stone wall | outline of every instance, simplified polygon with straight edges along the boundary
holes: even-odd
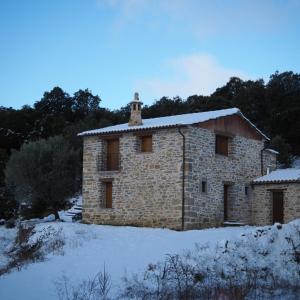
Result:
[[[228,220],[243,222],[248,224],[251,223],[251,216],[252,196],[250,184],[253,179],[261,175],[260,153],[263,148],[263,141],[251,139],[236,135],[229,140],[229,156],[224,156],[215,154],[215,135],[214,131],[201,128],[191,127],[186,134],[187,138],[187,150],[186,156],[187,165],[185,198],[186,203],[185,208],[185,223],[187,229],[196,228],[218,226],[222,225],[224,220],[224,184],[229,184],[228,215]],[[201,180],[207,181],[207,193],[201,193]],[[248,186],[248,195],[245,194],[245,186]]]
[[[106,141],[97,136],[86,137],[84,139],[83,176],[83,219],[85,222],[102,224],[146,226],[157,227],[167,227],[175,229],[181,229],[182,205],[182,138],[177,129],[169,129],[165,130],[158,130],[153,135],[153,151],[149,153],[142,153],[138,151],[136,146],[138,137],[131,133],[124,133],[120,138],[121,169],[118,171],[102,171],[99,167],[101,156],[104,151]],[[104,208],[105,191],[103,181],[108,180],[112,180],[112,209]]]
[[[105,147],[106,141],[98,136],[84,137],[83,175],[83,193],[84,203],[83,220],[90,223],[160,227],[167,227],[175,229],[181,229],[182,214],[182,137],[179,133],[177,128],[158,130],[153,133],[153,151],[149,153],[142,153],[137,150],[138,136],[129,132],[121,134],[120,143],[121,167],[119,171],[103,171],[100,166]],[[237,135],[230,137],[228,157],[215,154],[215,134],[213,130],[190,126],[183,129],[186,139],[185,184],[185,229],[212,227],[222,225],[224,220],[224,184],[229,185],[228,196],[228,220],[236,221],[250,224],[254,221],[251,215],[253,194],[250,185],[253,179],[261,176],[261,151],[263,147],[263,140],[252,139]],[[105,191],[104,186],[105,180],[111,180],[113,188],[112,203],[112,209],[104,208]],[[264,157],[265,165],[276,162],[276,156],[268,153]],[[203,193],[201,189],[202,180],[207,183],[207,191]],[[245,194],[245,187],[248,187],[248,195]]]
[[[272,196],[272,190],[283,190],[284,194],[284,223],[287,223],[297,218],[300,218],[300,183],[283,183],[279,184],[259,184],[253,186],[253,191],[254,197],[252,211],[252,217],[253,215],[252,223],[256,225],[267,225],[272,224],[273,220],[272,209],[273,211]]]
[[[267,174],[267,170],[268,168],[270,172],[275,170],[277,166],[277,154],[268,150],[264,150],[262,156],[263,154],[263,174],[261,175],[265,175]]]

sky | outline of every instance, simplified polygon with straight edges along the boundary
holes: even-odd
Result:
[[[71,95],[78,90],[87,88],[102,99],[101,106],[116,109],[124,106],[132,100],[134,92],[139,92],[141,101],[148,105],[164,96],[179,96],[184,98],[193,94],[209,95],[218,87],[222,86],[233,76],[237,76],[245,80],[262,78],[267,81],[270,75],[277,70],[281,72],[286,71],[300,72],[300,0],[122,0],[0,0],[0,106],[19,108],[26,104],[31,105],[40,100],[44,92],[58,86]]]

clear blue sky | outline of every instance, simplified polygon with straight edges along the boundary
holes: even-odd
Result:
[[[49,91],[55,86],[59,86],[71,94],[79,89],[88,88],[102,98],[102,107],[117,108],[126,105],[132,98],[134,91],[139,92],[143,103],[150,104],[164,95],[185,97],[192,94],[210,94],[217,87],[226,83],[230,76],[239,76],[244,79],[268,78],[275,70],[300,72],[300,0],[226,0],[220,1],[182,0],[44,0],[0,0],[0,105],[18,108],[26,104],[31,105],[40,99],[45,91]]]

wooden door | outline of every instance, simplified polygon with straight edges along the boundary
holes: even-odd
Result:
[[[105,190],[106,188],[105,193],[106,197],[105,198],[105,207],[108,208],[112,208],[112,182],[106,182],[105,185]]]
[[[227,221],[228,219],[228,187],[229,187],[228,185],[224,185],[224,221]]]
[[[107,170],[118,170],[119,168],[119,139],[114,139],[110,140],[107,140]]]
[[[283,191],[273,191],[273,223],[283,223],[284,221],[284,215],[283,196]]]

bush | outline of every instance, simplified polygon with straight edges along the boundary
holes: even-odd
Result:
[[[94,300],[110,300],[109,295],[111,287],[111,277],[107,272],[104,267],[103,271],[98,273],[94,278],[82,281],[81,283],[76,286],[72,286],[68,278],[64,275],[58,280],[55,283],[57,295],[59,300],[87,300],[85,299]]]
[[[80,163],[79,152],[72,149],[69,143],[61,136],[57,136],[45,140],[41,140],[22,145],[20,151],[14,151],[11,156],[6,166],[5,173],[7,186],[11,187],[14,193],[16,200],[21,203],[26,203],[30,205],[32,211],[36,213],[36,216],[42,216],[46,210],[54,214],[59,219],[58,210],[65,208],[67,198],[71,196],[79,189],[80,185],[78,181],[80,169]]]

